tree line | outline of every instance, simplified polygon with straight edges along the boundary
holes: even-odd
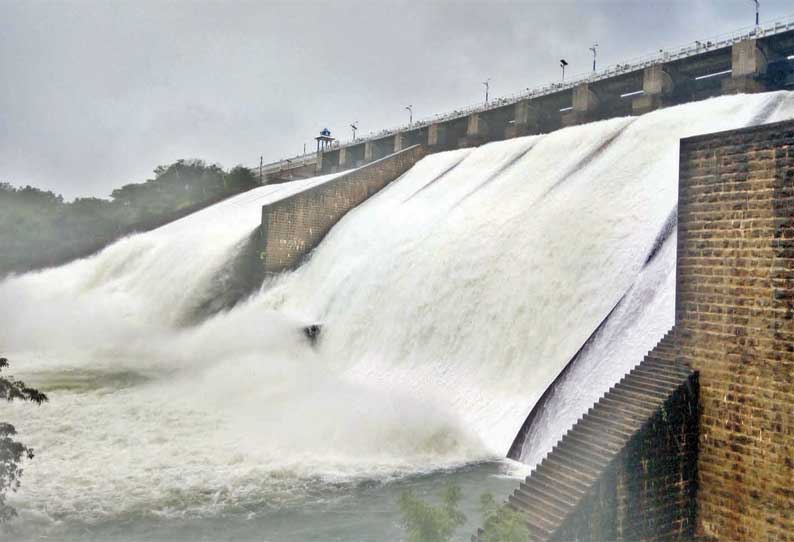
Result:
[[[119,238],[132,232],[149,230],[207,206],[227,197],[257,186],[258,180],[250,169],[239,166],[227,171],[216,164],[208,164],[201,160],[193,159],[160,166],[154,170],[154,177],[143,182],[126,184],[112,191],[109,199],[86,197],[66,202],[62,196],[30,186],[16,187],[4,181],[0,186],[0,276],[64,263],[73,259],[87,256]]]

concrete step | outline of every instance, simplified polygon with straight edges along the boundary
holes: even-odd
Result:
[[[679,385],[681,383],[681,379],[676,376],[671,376],[666,373],[663,373],[656,371],[651,367],[644,365],[640,365],[631,371],[632,376],[647,379],[645,380],[651,379],[655,382],[663,383],[665,385],[674,387]]]
[[[582,417],[583,421],[590,420],[595,423],[599,423],[606,428],[613,428],[622,431],[628,436],[633,435],[640,425],[631,419],[624,417],[617,417],[611,418],[606,416],[600,412],[594,412],[592,413],[587,413]]]
[[[627,443],[661,408],[668,399],[686,380],[692,373],[691,369],[675,362],[679,355],[672,329],[647,356],[599,399],[574,425],[552,449],[509,499],[509,505],[525,514],[532,540],[549,541],[570,513],[574,511],[610,462],[624,449]],[[477,538],[482,538],[482,531],[478,531]]]
[[[633,371],[627,376],[623,378],[626,383],[635,383],[658,391],[665,394],[668,394],[678,386],[681,382],[673,382],[669,380],[661,379],[657,376],[647,373],[641,373]]]
[[[600,472],[600,466],[590,464],[589,462],[577,457],[572,457],[571,454],[563,450],[555,449],[547,455],[547,459],[566,466],[578,473],[577,475],[582,477],[586,476],[591,479],[596,478]]]
[[[580,438],[586,438],[605,443],[605,446],[619,450],[626,444],[628,438],[624,436],[619,436],[607,433],[592,426],[583,424],[580,424],[577,428],[577,436]]]
[[[540,509],[528,502],[523,500],[515,494],[508,496],[508,500],[515,508],[523,513],[527,522],[545,531],[552,531],[558,525],[562,518],[559,516]]]
[[[632,379],[618,384],[613,388],[635,393],[640,394],[644,397],[648,397],[663,402],[666,400],[673,388],[666,392],[660,391],[652,387],[644,385],[640,382]]]
[[[556,480],[561,480],[565,485],[580,489],[585,492],[589,485],[594,478],[592,474],[570,466],[555,459],[551,459],[544,458],[544,459],[535,471],[545,475],[549,478]],[[531,482],[532,476],[526,478],[526,484]]]
[[[636,404],[656,409],[664,402],[657,397],[650,396],[637,391],[623,388],[613,388],[610,392],[610,396],[613,398],[617,398],[629,404]]]
[[[611,396],[608,396],[601,399],[597,405],[602,405],[611,409],[632,413],[636,413],[647,417],[653,414],[656,409],[643,405],[629,404],[622,402]]]
[[[577,427],[575,431],[570,431],[563,437],[563,441],[570,441],[581,446],[592,446],[594,450],[600,453],[614,454],[620,450],[624,444],[617,439],[599,438],[590,432],[584,431]]]
[[[689,367],[661,359],[655,356],[649,356],[643,361],[642,365],[651,368],[655,371],[675,377],[685,378],[691,374],[691,370]]]
[[[620,438],[626,441],[633,435],[635,430],[624,426],[615,424],[612,420],[606,421],[602,418],[587,413],[580,421],[581,424],[599,432],[607,433],[615,437]]]
[[[603,418],[627,420],[633,424],[638,423],[643,423],[647,419],[647,415],[641,412],[624,410],[608,407],[605,403],[599,407],[601,408],[594,407],[590,408],[587,413],[590,414],[595,414]]]
[[[536,469],[530,476],[526,478],[525,483],[530,483],[530,478],[534,483],[538,483],[547,487],[551,490],[556,491],[572,498],[576,498],[577,500],[585,494],[588,488],[588,485],[578,480],[571,480],[564,476],[549,476],[549,468],[544,469]]]
[[[567,436],[556,446],[566,452],[571,452],[581,459],[589,461],[596,468],[601,468],[612,454],[607,449],[596,447],[590,442],[578,440]]]
[[[569,458],[559,454],[550,454],[543,460],[548,464],[547,468],[562,471],[561,474],[573,480],[580,480],[588,484],[598,476],[599,472],[586,465],[576,462],[572,462]]]
[[[591,413],[598,417],[615,416],[614,421],[622,421],[621,412],[611,407],[609,402],[600,402],[604,399],[611,399],[613,402],[619,399],[623,403],[628,406],[635,407],[633,406],[656,409],[656,401],[638,392],[622,388],[618,388],[612,390],[589,410],[584,414]]]
[[[537,493],[533,491],[525,491],[520,488],[514,492],[514,496],[520,501],[526,504],[530,508],[538,512],[545,518],[553,518],[558,521],[564,518],[566,514],[570,511],[569,505],[563,505],[549,498],[545,495]]]
[[[573,496],[567,492],[551,486],[536,478],[531,485],[524,482],[520,482],[519,489],[530,494],[534,493],[556,503],[557,504],[568,509],[576,505],[578,501],[578,496]]]

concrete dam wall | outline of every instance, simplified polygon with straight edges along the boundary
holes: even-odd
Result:
[[[263,206],[260,234],[261,244],[260,258],[266,274],[274,274],[297,266],[306,255],[317,246],[330,229],[350,210],[366,200],[409,169],[428,152],[426,147],[416,145],[326,182],[292,195],[286,198]]]

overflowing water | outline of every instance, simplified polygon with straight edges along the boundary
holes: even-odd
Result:
[[[389,492],[410,480],[456,479],[475,487],[506,488],[511,482],[495,475],[523,473],[515,464],[476,467],[502,458],[534,405],[575,354],[580,353],[535,417],[520,456],[528,466],[535,464],[591,404],[649,351],[673,323],[678,141],[682,137],[794,117],[793,93],[724,97],[663,110],[637,118],[623,118],[429,156],[379,194],[344,217],[301,268],[268,281],[247,300],[199,322],[189,318],[198,300],[220,295],[218,279],[259,222],[261,205],[329,179],[324,177],[252,190],[151,232],[125,238],[92,257],[54,269],[12,277],[0,283],[0,352],[12,360],[14,372],[50,392],[50,404],[3,406],[2,417],[13,423],[38,456],[26,466],[22,490],[11,499],[22,515],[13,528],[21,532],[81,540],[104,524],[103,539],[143,539],[173,539],[174,525],[201,525],[233,516],[256,526],[257,540],[332,540],[318,518],[325,503],[365,493]],[[339,540],[394,538],[398,523],[393,514],[380,538],[368,527],[342,529]],[[300,331],[308,323],[323,323],[321,340],[313,347]],[[247,539],[249,532],[228,527],[214,538]],[[169,535],[151,526],[171,522]]]

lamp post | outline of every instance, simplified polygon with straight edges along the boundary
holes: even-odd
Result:
[[[406,106],[405,108],[409,113],[409,128],[412,124],[412,105],[408,105],[410,106]]]
[[[487,80],[482,83],[484,85],[485,89],[485,101],[486,105],[488,103],[489,95],[489,86],[490,78],[487,79]]]
[[[588,48],[592,51],[593,55],[593,71],[595,74],[596,70],[596,65],[597,49],[598,45],[596,42],[592,47]]]
[[[356,139],[356,132],[358,128],[357,124],[358,122],[359,121],[355,121],[355,122],[350,124],[351,129],[352,131],[353,141],[357,140]]]
[[[565,69],[568,64],[568,63],[565,59],[561,59],[560,61],[560,65],[562,69],[562,81],[564,84],[565,70]]]
[[[759,16],[760,0],[750,0],[754,2],[755,6],[755,25],[758,26],[759,24]]]

